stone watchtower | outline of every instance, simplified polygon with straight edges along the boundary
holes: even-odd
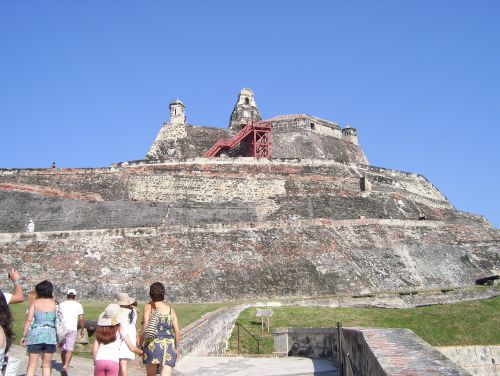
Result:
[[[349,125],[346,126],[346,127],[342,129],[342,139],[343,139],[356,145],[358,145],[358,142],[357,129],[353,128]]]
[[[232,132],[235,133],[242,129],[248,122],[252,120],[257,121],[261,120],[262,118],[256,105],[253,91],[247,88],[243,88],[240,92],[237,102],[232,112],[228,129]]]
[[[182,124],[186,124],[185,106],[182,101],[177,98],[177,99],[170,103],[169,107],[170,109],[170,123],[171,125]]]

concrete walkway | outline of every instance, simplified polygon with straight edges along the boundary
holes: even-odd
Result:
[[[89,358],[78,357],[74,356],[72,359],[67,375],[70,376],[92,376],[94,368],[93,360]],[[26,354],[25,348],[17,345],[13,345],[8,354],[10,356],[20,360],[20,364],[17,375],[20,376],[24,376],[26,372],[28,360],[28,356]],[[66,376],[62,371],[62,365],[60,357],[60,353],[55,353],[52,362],[52,376]],[[146,374],[145,370],[140,365],[137,360],[136,363],[129,366],[129,376],[137,376]],[[41,375],[41,361],[40,359],[36,375]]]
[[[174,374],[180,376],[222,376],[226,375],[237,376],[257,375],[262,376],[300,376],[313,375],[324,376],[328,375],[337,376],[339,372],[330,361],[301,358],[255,358],[233,357],[217,357],[185,356],[175,368]],[[78,357],[73,357],[67,376],[93,376],[93,359]],[[9,355],[21,361],[17,376],[25,376],[27,364],[27,357],[24,348],[14,345],[9,352]],[[129,365],[128,376],[146,375],[145,369],[137,361]],[[61,371],[60,353],[54,355],[52,375],[57,376],[65,375]],[[41,375],[41,369],[38,368],[36,375]]]
[[[323,376],[330,375],[334,376],[339,375],[337,368],[333,366],[332,362],[324,360],[316,360],[305,358],[255,358],[233,357],[214,357],[192,356],[185,356],[179,363],[175,369],[178,375],[189,376],[201,375],[208,376],[221,376],[225,375],[238,376],[256,375],[263,376],[283,376],[288,375],[292,376],[319,375]]]

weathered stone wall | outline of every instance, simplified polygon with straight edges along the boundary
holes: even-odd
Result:
[[[500,346],[447,346],[445,347],[437,347],[435,348],[448,358],[475,376],[481,376],[500,375]]]
[[[407,329],[344,328],[342,337],[344,342],[343,349],[350,354],[356,375],[361,376],[415,375],[452,375],[461,376],[470,375],[467,371],[451,361],[411,331]],[[311,358],[327,358],[339,361],[339,338],[337,328],[275,328],[273,332],[275,351],[293,356],[303,356]]]
[[[214,301],[239,298],[325,295],[340,292],[391,290],[415,287],[436,287],[446,285],[466,285],[500,267],[498,230],[492,229],[484,218],[457,211],[444,196],[423,176],[368,166],[344,164],[320,160],[255,160],[251,158],[178,160],[160,164],[126,163],[107,169],[0,170],[0,232],[8,233],[0,236],[0,259],[4,268],[15,264],[27,276],[26,283],[32,285],[43,278],[53,278],[61,292],[70,285],[78,288],[85,297],[111,296],[116,289],[126,286],[130,292],[144,297],[148,284],[158,279],[167,282],[172,299],[186,301]],[[36,231],[48,231],[29,236],[22,233],[29,217],[35,219]],[[364,175],[371,183],[371,191],[362,191],[360,181]],[[428,220],[419,221],[422,212]]]
[[[368,166],[357,166],[318,160],[276,160],[257,163],[251,158],[213,160],[203,159],[176,161],[160,164],[129,163],[127,167],[118,167],[106,169],[18,170],[0,170],[0,232],[22,231],[30,217],[34,219],[38,230],[71,230],[101,228],[144,227],[172,224],[194,225],[212,223],[233,223],[269,220],[294,220],[312,218],[343,219],[372,218],[417,219],[422,213],[430,220],[464,221],[487,224],[484,219],[456,211],[445,197],[428,181],[422,176]],[[360,188],[363,175],[370,181],[371,188],[368,193]]]
[[[271,154],[273,158],[314,158],[329,159],[345,163],[367,164],[368,162],[361,148],[357,145],[336,137],[329,136],[325,136],[309,128],[309,126],[300,127],[294,126],[272,128],[271,137]]]
[[[308,116],[308,118],[278,121],[273,121],[271,154],[273,158],[313,158],[330,159],[342,163],[369,164],[360,146],[343,138],[340,128],[336,123],[330,122],[314,117]],[[230,130],[194,125],[164,123],[146,156],[146,160],[166,160],[178,158],[188,158],[201,157],[218,139],[230,139],[233,135]],[[233,157],[244,156],[247,145],[240,144],[229,153]],[[311,128],[311,122],[315,122],[314,128]]]
[[[447,358],[411,331],[407,329],[379,329],[357,328],[347,328],[342,331],[346,348],[353,358],[355,368],[359,371],[359,375],[382,376],[426,375],[431,376],[451,375],[456,376],[470,376],[471,374]]]
[[[231,137],[230,133],[226,130],[220,128],[216,128],[204,126],[164,123],[145,158],[148,160],[160,160],[178,158],[188,158],[199,157],[215,143],[218,139],[227,139]]]
[[[146,229],[67,233],[37,234],[33,237],[16,234],[6,234],[0,237],[0,258],[3,269],[16,265],[26,277],[24,284],[31,286],[41,279],[49,278],[55,282],[61,292],[72,286],[78,289],[84,297],[110,297],[120,288],[139,296],[145,297],[150,283],[159,280],[167,283],[169,299],[176,301],[214,301],[260,297],[313,296],[370,290],[374,291],[470,284],[478,277],[500,268],[498,240],[498,232],[469,225],[448,224],[440,222],[375,220],[342,221],[326,223],[322,220],[289,222],[276,226],[273,222],[263,223],[258,227],[213,225],[197,228],[175,226],[154,230]]]

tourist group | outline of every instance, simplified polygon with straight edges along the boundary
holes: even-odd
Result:
[[[140,331],[137,324],[140,311],[137,305],[136,299],[123,292],[117,294],[115,303],[109,304],[99,316],[95,329],[93,346],[94,376],[127,376],[128,360],[134,360],[136,354],[142,356],[147,376],[155,376],[159,370],[161,376],[171,375],[179,354],[177,345],[180,339],[180,332],[176,312],[164,301],[165,287],[161,282],[151,284],[149,294],[150,302],[145,305],[142,314],[142,325]],[[33,291],[28,294],[28,308],[20,342],[26,349],[28,360],[26,376],[35,376],[40,358],[41,362],[42,376],[50,376],[52,371],[52,358],[58,346],[61,352],[62,374],[71,375],[70,364],[77,338],[86,336],[83,306],[77,301],[77,293],[75,289],[67,290],[67,300],[59,303],[54,299],[53,286],[50,281],[44,280],[36,285]],[[24,302],[23,291],[19,282],[20,276],[18,270],[12,269],[9,273],[9,279],[15,284],[12,293],[0,291],[0,355],[1,375],[6,376],[16,375],[19,361],[15,359],[9,359],[8,353],[14,339],[13,320],[9,305]]]

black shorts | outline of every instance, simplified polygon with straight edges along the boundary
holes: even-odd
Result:
[[[52,344],[48,344],[42,343],[41,344],[37,344],[27,345],[27,352],[30,353],[35,353],[39,354],[44,353],[55,353],[56,349],[56,345]]]

